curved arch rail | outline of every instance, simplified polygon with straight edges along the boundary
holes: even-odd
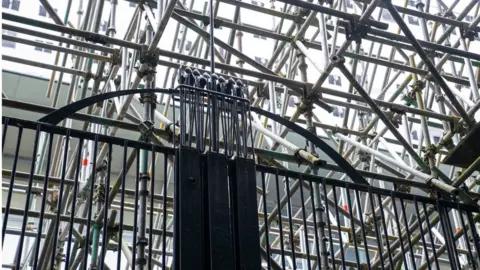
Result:
[[[316,135],[296,124],[280,116],[256,107],[251,107],[251,111],[252,111],[271,119],[281,124],[310,141],[321,150],[337,164],[347,175],[354,182],[360,184],[369,185],[369,184],[360,173],[347,162],[342,156]],[[56,125],[76,112],[96,103],[113,98],[127,95],[147,93],[152,92],[157,93],[174,94],[178,92],[174,89],[168,89],[159,88],[155,89],[138,89],[124,90],[100,94],[83,99],[70,104],[58,109],[51,113],[37,120],[40,122]]]

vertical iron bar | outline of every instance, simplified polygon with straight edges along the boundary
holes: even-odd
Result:
[[[276,192],[277,206],[279,210],[278,211],[279,227],[280,235],[280,239],[281,245],[280,243],[281,254],[282,268],[286,270],[285,254],[284,245],[285,241],[284,243],[283,225],[281,208],[280,203],[280,187],[279,183],[278,170],[275,171]]]
[[[341,228],[340,221],[340,217],[338,209],[338,207],[334,207],[335,211],[335,217],[337,221],[337,227],[339,238],[340,248],[342,267],[345,270],[346,270],[345,260],[345,256],[343,248],[343,242]],[[338,201],[336,193],[336,187],[332,186],[332,190],[333,194],[334,202],[338,202]],[[335,257],[335,253],[331,255],[334,260]],[[325,198],[328,199],[328,197]]]
[[[362,233],[365,250],[366,258],[366,262],[369,270],[371,267],[370,262],[370,258],[368,248],[368,244],[366,236],[366,232],[364,223],[363,218],[363,214],[361,202],[361,198],[357,189],[354,190],[355,194],[355,196],[358,206],[357,204],[357,208],[359,212],[359,218],[360,220]]]
[[[452,236],[450,228],[450,221],[448,217],[448,213],[445,208],[445,207],[441,205],[439,200],[437,198],[436,204],[440,217],[440,223],[444,234],[445,242],[447,246],[447,250],[450,264],[453,266],[452,269],[457,269],[457,266],[461,269],[461,267],[460,263],[458,259],[458,255],[456,251],[455,242],[454,238]],[[456,261],[457,265],[455,265]]]
[[[100,270],[103,270],[105,266],[105,259],[107,251],[109,235],[108,234],[108,214],[109,202],[110,184],[111,168],[112,156],[113,146],[110,142],[108,146],[108,151],[107,172],[105,184],[105,188],[104,213],[103,222],[102,249],[102,254],[100,258]]]
[[[382,202],[381,195],[377,193],[377,197],[379,204],[381,216],[381,220],[382,222],[385,239],[386,247],[388,254],[390,265],[392,268],[394,267],[393,262],[390,246],[388,238],[388,234],[387,227],[386,225],[384,212]],[[379,255],[382,256],[384,255]]]
[[[162,231],[162,236],[161,234],[162,240],[162,264],[165,268],[166,262],[166,233],[167,213],[167,186],[168,176],[167,171],[168,161],[167,163],[168,157],[165,153],[164,157],[164,161],[163,184],[163,199],[162,204],[163,204]]]
[[[308,228],[306,219],[307,219],[305,208],[305,204],[303,188],[303,177],[301,173],[300,175],[300,195],[301,201],[302,215],[304,230],[306,246],[307,260],[308,267],[307,269],[311,270],[311,264],[309,247]],[[315,211],[314,207],[312,210],[313,212],[313,216],[315,216],[314,209]],[[312,196],[311,201],[313,201],[313,197]]]
[[[360,258],[358,249],[357,238],[354,222],[351,222],[352,235],[353,239],[354,246],[356,257],[356,262],[358,269],[361,269]],[[352,208],[353,208],[352,202],[351,201],[350,190],[348,182],[347,182],[345,187],[346,191],[347,200],[348,206],[348,211],[351,219],[352,218],[354,217]]]
[[[271,268],[271,262],[270,264],[271,256],[270,245],[269,236],[268,221],[267,214],[268,216],[267,205],[266,194],[265,177],[265,173],[261,171],[262,191],[263,207],[264,213],[265,233],[266,248],[267,260],[266,258],[267,264],[267,269],[270,270]]]
[[[333,244],[333,239],[331,226],[328,203],[325,203],[325,209],[328,232],[328,240],[330,243],[330,248],[331,252],[332,262],[333,269],[338,269],[336,268],[335,257],[335,252]],[[323,198],[324,196],[325,201],[328,201],[327,189],[325,178],[322,179],[322,183],[323,189],[322,187],[323,193]],[[318,256],[317,260],[320,260],[320,255],[318,254],[319,250],[318,239],[318,235],[316,235],[317,243],[317,256]],[[312,186],[314,186],[310,182],[312,193],[313,191]],[[312,199],[312,204],[314,204],[313,200]],[[341,238],[341,235],[339,235],[339,238]],[[315,220],[315,216],[314,214],[314,218]],[[316,225],[316,221],[314,221],[315,223]]]
[[[2,154],[5,148],[4,146],[5,146],[6,137],[8,128],[9,120],[9,118],[4,118],[4,122],[3,125],[4,125],[2,133]]]
[[[393,191],[391,193],[392,204],[394,215],[395,220],[398,234],[398,238],[400,242],[401,251],[404,257],[403,262],[406,270],[408,267],[406,257],[406,253],[404,247],[404,243],[402,238],[402,234],[400,226],[401,225],[400,222],[396,205],[395,197]],[[407,232],[407,236],[405,237],[409,238],[410,236]],[[408,227],[408,224],[406,224],[406,227]]]
[[[459,203],[457,203],[457,210],[459,214],[458,216],[459,216],[461,223],[462,228],[464,232],[464,237],[466,244],[468,252],[468,261],[469,261],[468,265],[472,266],[473,270],[476,270],[476,266],[475,265],[476,263],[474,258],[473,255],[472,247],[471,247],[469,239],[468,234],[467,235],[468,230],[465,223],[462,212],[461,207]]]
[[[467,218],[469,225],[470,228],[472,232],[473,241],[474,243],[477,255],[477,257],[479,257],[480,249],[480,237],[477,231],[475,222],[474,221],[472,215],[472,213],[467,211],[466,214],[467,214]]]
[[[436,253],[436,249],[434,243],[434,238],[432,233],[432,229],[429,217],[427,214],[427,208],[425,203],[422,203],[422,204],[426,219],[425,219],[427,226],[427,232],[428,232],[431,243],[433,255],[435,260],[435,262],[437,269],[441,269],[440,268],[438,260],[438,257]],[[426,253],[427,257],[427,262],[429,266],[430,264],[430,262],[429,257],[427,251]],[[424,233],[422,233],[422,227],[420,223],[420,229],[423,237]],[[425,250],[426,248],[426,243],[423,239],[423,241],[425,245]],[[417,216],[420,217],[420,215]],[[417,213],[418,215],[418,210]]]
[[[92,216],[93,208],[93,198],[96,176],[96,169],[95,165],[91,167],[93,168],[92,169],[90,185],[90,192],[89,196],[88,203],[85,207],[89,206],[88,207],[86,235],[85,238],[84,253],[82,265],[82,269],[85,270],[87,269],[87,263],[89,251],[90,237],[90,232]],[[93,154],[93,160],[92,158],[94,165],[96,162],[97,158],[98,142],[98,135],[95,135],[95,138]]]
[[[44,183],[42,192],[44,193],[42,197],[40,213],[38,229],[33,257],[34,259],[33,268],[37,268],[38,260],[39,253],[40,249],[41,238],[44,220],[44,215],[46,203],[47,191],[50,173],[50,169],[52,153],[53,139],[54,135],[50,134],[49,138],[47,154],[47,163],[46,167]],[[7,198],[7,204],[9,201]],[[81,149],[80,152],[81,154]]]
[[[77,150],[78,150],[77,155],[76,168],[74,181],[73,186],[74,184],[73,191],[73,196],[71,208],[69,230],[68,238],[67,243],[67,248],[65,260],[65,266],[68,267],[69,265],[72,236],[74,227],[74,222],[76,203],[77,198],[78,184],[79,176],[81,169],[82,150],[84,139],[79,139]],[[42,199],[42,208],[44,207],[44,203]],[[51,133],[50,138],[54,137]],[[41,233],[41,229],[39,229],[39,233]],[[44,199],[46,196],[44,192]],[[43,212],[45,209],[40,210]],[[47,165],[47,171],[48,169],[48,163]],[[38,238],[37,241],[41,241]],[[84,247],[85,245],[87,243],[84,243]]]
[[[423,227],[419,219],[419,226],[420,234],[423,244],[424,245],[422,245],[427,259],[427,263],[428,269],[431,269],[431,265],[430,265],[428,252],[427,245],[425,239],[425,235],[423,231]],[[420,219],[420,214],[418,206],[417,198],[415,195],[414,199],[413,203],[414,203],[416,213],[418,218]],[[432,245],[433,253],[435,249],[433,239],[431,236],[431,232],[430,234],[430,238]],[[428,216],[424,207],[424,212],[426,217],[427,225],[428,223]],[[428,228],[428,231],[432,230],[430,229],[432,228]],[[438,267],[438,263],[437,265],[437,269],[441,269],[439,268]],[[436,255],[434,255],[435,257],[436,259]]]
[[[374,198],[371,187],[370,185],[368,188],[368,193],[370,205],[370,207],[372,210],[372,217],[374,225],[372,226],[375,228],[377,247],[378,245],[379,256],[381,264],[381,269],[383,270],[385,269],[385,265],[383,257],[384,252],[382,247],[383,247],[381,240],[381,235],[379,230],[378,225],[374,203]],[[379,201],[379,205],[383,202]]]
[[[8,190],[6,203],[5,207],[5,211],[3,219],[2,234],[2,248],[3,248],[5,237],[6,230],[8,222],[8,218],[9,214],[11,201],[13,190],[14,181],[17,168],[18,158],[22,136],[23,131],[23,127],[19,127],[18,130],[17,142],[14,157],[12,168],[12,172],[10,177],[10,181]]]
[[[137,237],[138,227],[137,229],[138,223],[138,207],[136,204],[134,211],[134,216],[133,233],[133,237],[132,264],[132,268],[136,268],[136,262],[137,244],[136,246],[137,241]],[[140,157],[139,155],[140,151],[137,151],[136,160],[136,169],[137,167],[136,174],[136,178],[138,179],[140,175],[140,170],[139,172],[140,166],[140,162],[139,164]],[[135,181],[135,202],[138,202],[139,198],[139,181]]]
[[[407,213],[404,205],[404,201],[401,197],[400,199],[400,203],[402,212],[402,216],[404,221],[406,230],[408,243],[410,247],[411,259],[412,261],[413,269],[417,269],[415,261],[415,257],[414,246],[412,245],[411,236],[410,238],[411,234],[409,227],[409,224],[407,220]]]
[[[60,222],[61,204],[63,197],[64,185],[68,160],[68,145],[70,138],[70,130],[67,130],[65,141],[64,153],[62,163],[61,180],[60,185],[57,201],[57,212],[55,220],[55,227],[53,237],[53,245],[51,258],[50,267],[52,268],[61,267],[58,265],[55,267],[55,259],[57,252],[56,247],[57,249],[57,242],[59,233]]]
[[[126,185],[125,187],[126,179],[126,173],[127,173],[125,168],[127,167],[127,151],[128,149],[127,142],[125,139],[123,147],[123,159],[122,166],[124,169],[122,170],[121,187],[121,196],[120,209],[119,224],[118,239],[118,243],[117,250],[118,248],[117,261],[117,269],[120,269],[121,263],[122,251],[121,253],[122,247],[121,249],[123,238],[123,229],[124,209],[125,197],[125,193]]]
[[[297,269],[296,264],[295,248],[293,230],[292,212],[291,199],[290,194],[290,190],[289,177],[285,177],[285,185],[288,199],[287,202],[288,211],[287,211],[289,222],[289,239],[291,248],[293,265],[293,269],[295,270]]]
[[[155,157],[156,155],[153,144],[152,146],[152,151],[151,149],[152,157],[151,161],[152,159],[150,186],[150,214],[149,227],[148,244],[149,242],[148,253],[149,255],[147,261],[148,259],[148,269],[153,269],[152,261],[153,253],[152,251],[153,247],[153,231],[154,209],[154,204],[155,184],[154,186],[155,178],[155,164],[156,159]],[[163,268],[164,267],[166,266],[162,264]],[[162,233],[165,234],[165,231]]]

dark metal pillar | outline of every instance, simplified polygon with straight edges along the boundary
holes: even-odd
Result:
[[[254,160],[240,158],[235,159],[235,170],[231,172],[231,191],[233,211],[233,215],[235,246],[235,257],[236,269],[246,270],[261,269],[258,216],[257,211],[256,177]]]
[[[204,252],[203,215],[203,199],[200,155],[197,149],[182,147],[177,152],[176,166],[177,172],[177,178],[175,182],[175,216],[175,224],[174,235],[175,239],[174,254],[175,269],[189,270],[192,269],[205,269]]]

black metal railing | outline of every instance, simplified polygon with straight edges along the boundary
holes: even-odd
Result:
[[[257,185],[261,187],[261,194],[257,201],[264,206],[259,208],[261,243],[271,260],[264,259],[263,264],[268,269],[328,269],[379,269],[479,269],[479,260],[480,240],[479,235],[480,207],[473,205],[469,205],[357,184],[332,179],[328,179],[265,166],[257,164]]]
[[[2,232],[3,268],[19,269],[25,265],[38,269],[120,269],[130,265],[144,264],[147,269],[173,269],[175,252],[174,225],[174,183],[184,178],[191,182],[196,180],[182,173],[194,170],[186,163],[182,165],[176,149],[13,118],[2,118],[3,184],[4,199]],[[235,258],[239,257],[239,235],[249,235],[238,216],[240,212],[246,217],[258,216],[260,253],[263,269],[466,269],[479,269],[480,238],[479,233],[480,209],[476,206],[416,195],[331,179],[260,165],[255,165],[256,180],[250,173],[248,160],[240,158],[233,160],[227,155],[203,153],[197,149],[190,158],[200,162],[198,179],[208,184],[209,190],[198,189],[200,196],[206,196],[210,214],[217,204],[223,206],[221,216],[231,217],[233,227],[230,232]],[[140,150],[146,151],[156,165],[150,166],[148,194],[141,194],[139,184],[141,164]],[[138,247],[144,239],[139,239],[139,221],[146,218],[146,246],[144,256],[140,256]],[[219,201],[212,201],[219,186],[234,198],[226,205]],[[210,215],[208,235],[213,236],[213,225],[229,230],[227,217],[222,224],[214,224]],[[242,181],[255,181],[256,189],[251,186],[241,195]],[[140,196],[148,197],[147,209],[141,209],[138,203]],[[225,163],[221,175],[218,170],[219,161]],[[180,188],[190,189],[186,181]],[[258,210],[252,203],[256,195]],[[178,197],[175,202],[187,202]],[[198,226],[185,222],[183,226]],[[225,240],[219,235],[217,240]]]
[[[145,265],[151,270],[154,266],[168,269],[172,262],[173,231],[172,227],[173,201],[173,172],[167,172],[167,163],[173,160],[174,149],[140,142],[10,118],[3,118],[3,188],[6,199],[2,208],[3,218],[2,234],[3,260],[3,267],[17,269],[29,266],[34,269],[124,269],[127,264],[134,266],[140,257],[138,251],[138,221],[142,213],[147,215],[146,235],[148,243],[145,256],[146,260]],[[147,151],[156,164],[151,167],[147,207],[149,211],[139,211],[137,204],[139,196],[139,153],[142,149]]]

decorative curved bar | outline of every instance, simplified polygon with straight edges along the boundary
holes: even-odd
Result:
[[[251,110],[257,113],[265,116],[283,125],[312,142],[315,146],[319,148],[326,154],[351,178],[353,182],[361,184],[369,185],[367,181],[339,154],[332,148],[317,136],[294,123],[277,115],[256,107],[251,107]],[[135,89],[104,93],[86,98],[67,105],[45,116],[38,120],[39,122],[48,123],[54,125],[78,111],[98,102],[108,99],[128,95],[134,94],[149,93],[147,92],[175,94],[175,89],[158,89]]]

